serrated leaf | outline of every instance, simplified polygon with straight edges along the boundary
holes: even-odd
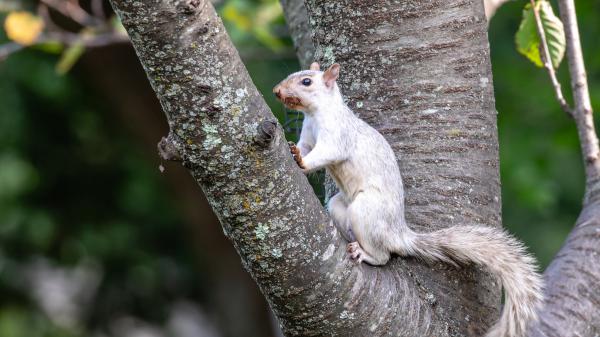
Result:
[[[540,42],[536,27],[535,17],[530,4],[528,4],[523,8],[522,19],[515,37],[516,45],[518,52],[524,55],[533,62],[536,66],[541,67],[543,66],[539,53],[539,46]]]
[[[559,66],[565,54],[566,42],[564,27],[561,21],[554,13],[551,4],[547,1],[540,1],[539,11],[546,38],[552,63],[555,69]]]
[[[539,13],[549,50],[552,64],[554,68],[558,68],[564,56],[565,48],[565,43],[564,28],[562,23],[559,18],[555,15],[549,2],[545,0],[536,1],[535,7]],[[543,67],[543,63],[540,55],[540,47],[541,41],[537,29],[534,12],[530,4],[527,4],[524,9],[521,23],[515,37],[516,46],[518,51],[524,55],[538,67]]]
[[[73,66],[81,56],[84,52],[85,48],[82,42],[76,42],[64,51],[60,59],[56,65],[56,69],[57,73],[62,75],[68,72]]]

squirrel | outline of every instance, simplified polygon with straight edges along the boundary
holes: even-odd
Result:
[[[525,335],[528,324],[537,319],[537,312],[543,300],[543,281],[537,270],[535,259],[528,254],[521,243],[503,230],[490,227],[466,225],[455,226],[428,233],[417,233],[407,226],[404,211],[404,189],[396,156],[386,139],[375,129],[355,115],[345,103],[336,81],[341,67],[335,63],[322,72],[319,64],[315,62],[306,70],[291,74],[273,89],[275,96],[288,108],[302,112],[305,116],[298,145],[290,144],[290,150],[299,167],[306,173],[325,168],[337,185],[339,192],[329,200],[327,207],[333,222],[348,243],[347,250],[350,259],[359,264],[363,261],[371,265],[378,266],[386,264],[393,253],[403,256],[413,256],[429,262],[440,261],[454,265],[472,263],[482,266],[502,282],[505,293],[505,302],[501,317],[487,333],[485,337],[521,337]]]

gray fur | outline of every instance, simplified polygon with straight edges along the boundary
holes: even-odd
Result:
[[[337,84],[329,88],[323,81],[324,72],[310,71],[314,82],[308,87],[301,86],[295,79],[307,72],[293,73],[273,90],[283,97],[297,97],[304,103],[301,108],[305,118],[298,146],[302,158],[301,162],[305,172],[326,168],[341,191],[329,201],[328,208],[334,222],[345,238],[357,240],[348,245],[349,256],[359,263],[364,261],[372,265],[385,265],[393,252],[402,256],[415,256],[427,261],[441,261],[453,264],[463,264],[474,263],[485,268],[501,281],[505,291],[505,304],[500,320],[491,328],[485,337],[523,337],[529,324],[537,318],[537,311],[542,302],[542,279],[537,272],[534,258],[528,255],[521,243],[501,229],[478,226],[456,226],[429,233],[416,233],[408,227],[404,214],[404,191],[399,168],[393,150],[381,134],[359,118],[345,105]]]

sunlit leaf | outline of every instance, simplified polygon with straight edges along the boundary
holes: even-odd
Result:
[[[555,15],[549,2],[545,0],[536,1],[535,7],[539,13],[542,24],[544,30],[553,67],[557,69],[564,56],[565,48],[565,38],[563,25],[559,18]],[[527,4],[524,9],[521,23],[515,37],[515,41],[519,52],[524,55],[538,67],[543,67],[543,63],[541,59],[540,52],[541,41],[537,29],[534,12],[530,4]]]
[[[285,46],[281,40],[272,34],[268,27],[264,26],[257,26],[252,30],[258,40],[265,45],[274,51],[278,51],[284,48]]]
[[[285,47],[283,43],[276,35],[275,37],[270,28],[271,23],[283,15],[282,9],[279,1],[275,1],[260,6],[257,10],[254,20],[254,27],[253,32],[259,41],[274,51],[278,51]]]
[[[85,50],[84,44],[80,42],[76,42],[64,51],[61,57],[56,66],[56,71],[60,74],[64,74],[68,72],[73,66],[81,56]]]
[[[528,58],[537,66],[541,67],[544,65],[542,64],[539,52],[539,46],[540,42],[536,27],[535,17],[530,4],[527,3],[523,11],[522,18],[519,28],[515,36],[515,39],[517,50]]]
[[[9,39],[22,45],[31,45],[37,40],[44,28],[44,23],[41,18],[25,11],[15,11],[9,13],[4,23],[4,28]]]
[[[255,17],[255,21],[259,24],[263,24],[266,25],[272,22],[277,19],[283,15],[283,11],[281,5],[279,1],[274,1],[262,5],[258,7],[257,13]]]
[[[252,23],[250,19],[247,14],[242,12],[233,2],[229,2],[222,10],[222,17],[226,20],[232,23],[239,29],[243,31],[248,31],[251,27]]]

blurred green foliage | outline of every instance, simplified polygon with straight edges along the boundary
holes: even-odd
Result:
[[[502,188],[503,222],[511,231],[524,240],[540,260],[544,268],[559,249],[580,211],[584,185],[583,167],[576,130],[573,123],[560,108],[555,98],[547,73],[542,69],[534,67],[530,62],[515,51],[514,36],[521,19],[521,12],[527,1],[510,1],[500,8],[490,23],[489,33],[499,127]],[[593,1],[577,1],[577,12],[593,107],[600,110],[600,46],[596,42],[600,29],[600,3]],[[572,103],[567,63],[563,62],[557,72],[567,100]]]
[[[197,252],[192,252],[181,217],[170,199],[155,163],[143,155],[138,143],[123,127],[105,98],[96,93],[89,78],[76,68],[62,76],[55,71],[60,56],[38,48],[21,51],[0,64],[0,299],[0,337],[25,337],[46,336],[67,337],[113,335],[110,322],[120,315],[133,316],[159,326],[166,325],[170,305],[181,297],[202,304],[208,293],[205,276],[198,269]],[[490,40],[499,124],[504,223],[529,246],[545,266],[558,250],[579,213],[583,189],[583,170],[575,128],[556,103],[547,75],[516,52],[514,37],[519,25],[525,1],[510,2],[501,8],[490,23]],[[279,118],[283,121],[283,109],[269,93],[274,83],[298,68],[277,0],[228,0],[220,3],[219,11],[255,82]],[[32,280],[31,271],[40,259],[53,268],[69,270],[90,262],[99,278],[99,283],[81,316],[75,324],[63,324],[44,309],[34,292],[38,285]],[[588,0],[577,2],[584,51],[594,107],[598,108],[600,101],[600,46],[595,42],[600,33],[600,3]],[[568,73],[564,63],[558,72],[568,98]],[[8,41],[0,30],[0,44]]]
[[[107,99],[94,90],[94,78],[77,67],[68,71],[84,51],[79,43],[71,47],[61,56],[53,45],[47,43],[20,51],[0,64],[0,209],[0,337],[30,337],[131,336],[135,331],[121,329],[114,323],[123,317],[133,317],[160,329],[161,336],[175,336],[168,329],[171,310],[177,302],[183,300],[205,306],[212,289],[206,285],[207,277],[200,272],[203,261],[215,258],[198,255],[182,218],[170,197],[156,163],[146,157],[139,144],[120,123]],[[269,74],[257,80],[257,85],[265,91],[284,74],[298,66],[294,58],[273,61],[259,57],[265,54],[293,54],[290,37],[285,34],[285,24],[277,1],[227,1],[219,9],[232,36],[247,60],[250,72]],[[45,277],[55,278],[59,275],[73,278],[73,271],[90,264],[99,284],[90,291],[91,299],[74,296],[79,312],[71,322],[56,318],[57,309],[47,309],[36,291]],[[51,297],[65,291],[57,288],[46,292]],[[9,41],[0,28],[0,45]],[[279,63],[280,73],[272,71],[272,62]],[[248,27],[241,25],[240,20],[248,22]],[[0,23],[7,16],[0,13]]]
[[[156,167],[149,164],[136,144],[107,112],[109,108],[94,92],[86,81],[75,74],[60,76],[55,71],[56,57],[28,49],[0,64],[0,94],[2,98],[0,131],[0,291],[2,298],[0,309],[0,336],[88,336],[85,330],[65,329],[50,322],[47,317],[37,310],[30,290],[35,283],[26,276],[32,261],[42,257],[57,267],[73,268],[85,260],[92,260],[101,266],[102,280],[85,323],[95,329],[117,313],[128,314],[155,321],[164,320],[169,303],[174,296],[183,297],[201,292],[201,276],[194,272],[194,261],[188,246],[177,244],[182,240],[181,232],[173,229],[173,224],[181,221],[165,192]]]

